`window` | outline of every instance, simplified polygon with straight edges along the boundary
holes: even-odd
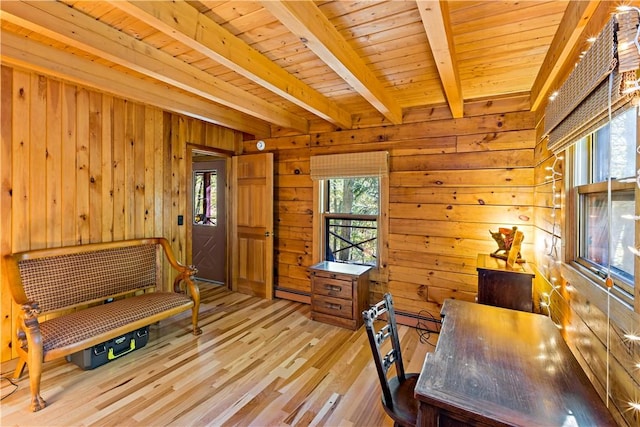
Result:
[[[193,211],[194,215],[193,224],[213,226],[217,225],[217,171],[212,170],[210,171],[194,171],[194,207]]]
[[[380,210],[379,177],[342,178],[328,179],[324,181],[323,210],[323,240],[324,250],[326,260],[377,266],[378,256],[378,217]]]
[[[387,248],[383,243],[388,231],[388,153],[384,151],[374,151],[310,156],[310,176],[314,182],[313,249],[313,262],[324,260],[358,264],[371,265],[374,279],[386,281]]]
[[[637,116],[635,107],[617,116],[610,123],[581,139],[572,147],[573,159],[573,185],[576,196],[575,204],[576,222],[568,219],[568,223],[576,225],[574,230],[576,242],[573,256],[576,263],[595,274],[594,280],[602,286],[609,270],[614,281],[613,293],[625,302],[632,304],[634,291],[634,270],[635,256],[628,247],[635,247],[635,222],[624,217],[634,217],[636,211],[635,186],[636,164],[636,147],[637,143],[636,126]],[[611,196],[609,200],[609,175],[611,175]]]

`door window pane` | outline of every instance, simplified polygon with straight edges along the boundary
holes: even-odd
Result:
[[[194,171],[194,210],[194,216],[193,223],[198,225],[217,226],[217,171],[212,170],[208,171]]]

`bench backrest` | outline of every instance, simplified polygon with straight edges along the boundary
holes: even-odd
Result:
[[[97,245],[87,245],[84,250],[78,245],[78,252],[55,255],[55,250],[49,250],[47,256],[28,257],[17,261],[20,279],[27,301],[37,301],[42,313],[84,303],[90,301],[97,301],[112,296],[125,294],[140,289],[158,286],[158,244],[142,244],[140,245],[93,250]]]

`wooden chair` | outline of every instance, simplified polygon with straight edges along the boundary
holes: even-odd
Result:
[[[372,351],[382,390],[382,404],[387,414],[393,419],[396,426],[416,426],[418,403],[414,396],[414,390],[419,374],[415,373],[405,373],[402,358],[392,298],[391,294],[387,293],[382,300],[367,310],[363,311],[364,322]],[[373,323],[386,313],[386,322],[377,332]],[[381,349],[388,338],[391,338],[391,348],[384,356]],[[392,365],[395,365],[396,375],[391,378],[387,375]]]

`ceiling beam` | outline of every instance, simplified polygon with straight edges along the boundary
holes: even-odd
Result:
[[[13,1],[0,3],[4,20],[110,61],[209,100],[279,126],[304,132],[308,132],[308,121],[283,109],[279,108],[224,81],[215,77],[145,43],[59,2],[23,2]]]
[[[453,117],[458,118],[463,117],[464,111],[464,100],[462,95],[461,82],[457,65],[457,61],[449,15],[448,5],[445,0],[434,1],[430,0],[418,0],[416,1],[423,24],[426,33],[445,94]]]
[[[0,35],[0,57],[3,63],[26,68],[110,94],[161,108],[170,111],[261,137],[269,137],[271,129],[269,124],[206,100],[177,90],[164,84],[158,84],[121,72],[109,67],[51,46],[1,30]],[[3,18],[4,11],[0,14]]]
[[[532,111],[536,111],[540,107],[559,77],[568,60],[572,60],[572,52],[579,43],[585,41],[585,29],[600,4],[600,0],[593,0],[589,1],[569,1],[567,7],[553,39],[531,89]]]
[[[177,0],[170,2],[149,2],[112,1],[110,4],[143,21],[202,54],[325,120],[341,128],[351,128],[352,124],[351,114],[271,61],[259,52],[184,1]]]
[[[342,78],[351,87],[363,97],[377,110],[393,124],[402,124],[402,108],[388,92],[370,69],[329,20],[311,0],[295,1],[277,1],[267,0],[260,3],[294,34],[326,64]]]

